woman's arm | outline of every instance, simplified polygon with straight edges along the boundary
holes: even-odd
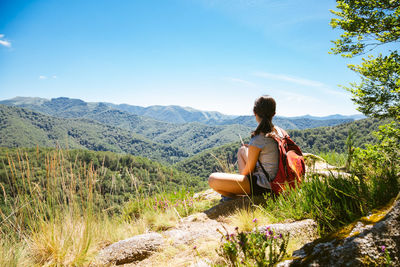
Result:
[[[243,170],[241,173],[243,175],[247,175],[253,172],[254,169],[258,160],[261,149],[255,146],[251,145],[249,145],[248,148],[248,157],[245,168]]]

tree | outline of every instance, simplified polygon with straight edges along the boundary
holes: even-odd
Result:
[[[370,52],[379,46],[391,43],[395,44],[399,42],[400,34],[400,0],[337,0],[337,7],[339,11],[330,11],[340,18],[331,19],[331,25],[334,29],[338,27],[345,31],[340,38],[333,42],[335,46],[331,49],[333,54],[340,54],[345,57],[351,57],[359,55],[363,55]],[[349,65],[349,68],[361,75],[361,83],[351,83],[349,87],[344,88],[352,93],[352,99],[358,106],[358,110],[366,115],[379,118],[391,118],[400,119],[400,56],[396,50],[389,50],[387,55],[380,53],[376,56],[369,55],[367,58],[363,58],[361,64],[357,65]]]

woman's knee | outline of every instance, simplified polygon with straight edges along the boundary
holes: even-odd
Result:
[[[216,173],[212,173],[209,177],[208,179],[208,183],[211,188],[214,188],[217,178],[215,174]]]

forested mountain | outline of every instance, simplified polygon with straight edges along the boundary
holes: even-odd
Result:
[[[59,98],[43,102],[43,99],[17,98],[11,103],[3,100],[4,104],[21,106],[47,114],[52,116],[64,118],[89,119],[99,122],[103,124],[124,129],[136,134],[143,136],[157,143],[174,146],[188,154],[195,154],[205,149],[219,146],[239,139],[239,135],[246,136],[250,134],[251,128],[239,125],[233,125],[213,126],[196,123],[175,124],[159,121],[149,118],[131,114],[120,110],[113,109],[103,103],[87,103],[81,100],[65,98]]]
[[[239,140],[239,135],[246,139],[257,125],[253,116],[240,116],[233,119],[213,114],[216,116],[206,115],[216,123],[223,124],[216,126],[208,125],[197,122],[187,123],[169,123],[133,114],[115,108],[121,108],[132,111],[135,106],[123,105],[115,105],[107,103],[88,103],[81,100],[61,97],[49,100],[40,98],[16,98],[0,102],[12,106],[21,106],[35,111],[4,106],[0,104],[0,132],[2,137],[0,141],[1,146],[15,147],[48,146],[53,147],[57,145],[72,148],[86,148],[92,150],[103,150],[129,153],[135,155],[139,155],[164,162],[175,163],[205,150],[210,149],[234,142]],[[336,126],[340,128],[326,127],[292,132],[293,137],[305,151],[314,152],[325,150],[331,150],[342,151],[347,137],[346,126]],[[300,129],[346,122],[350,120],[337,115],[333,117],[315,119],[306,117],[296,118],[287,118],[275,117],[274,123],[286,129]],[[195,109],[185,109],[185,112],[193,112],[192,119],[200,116]],[[363,125],[355,124],[357,129],[369,128],[361,121],[355,122]],[[356,140],[372,141],[367,135]],[[172,110],[180,110],[178,106]],[[162,111],[165,107],[158,107]]]
[[[213,124],[213,122],[217,122],[226,120],[236,117],[229,115],[225,115],[221,113],[213,111],[202,111],[198,110],[188,107],[183,107],[174,105],[168,106],[160,106],[158,105],[146,107],[135,106],[126,104],[114,105],[116,104],[105,103],[108,105],[116,109],[128,112],[132,114],[149,117],[159,120],[172,123],[183,123],[198,122],[208,124]]]
[[[226,115],[217,112],[201,111],[189,107],[171,106],[155,106],[143,107],[124,104],[120,104],[118,105],[110,103],[102,102],[91,103],[85,102],[79,99],[73,99],[64,97],[54,98],[50,100],[41,98],[21,97],[17,97],[12,99],[0,101],[0,103],[5,105],[23,107],[59,117],[82,117],[92,112],[99,113],[100,111],[113,110],[118,110],[131,115],[138,115],[142,117],[152,118],[158,121],[173,123],[186,123],[195,122],[206,123],[210,121],[221,121],[234,118],[236,116]]]
[[[12,99],[0,101],[0,104],[22,107],[42,112],[49,115],[60,117],[71,117],[75,118],[88,117],[95,119],[100,113],[112,110],[118,110],[123,114],[132,115],[134,120],[139,121],[144,120],[151,123],[150,117],[156,120],[159,127],[170,127],[159,123],[162,121],[168,125],[179,123],[182,124],[193,122],[197,122],[211,126],[224,125],[232,125],[237,124],[255,129],[256,122],[253,116],[238,116],[226,115],[216,112],[202,111],[187,107],[173,106],[156,106],[142,107],[124,104],[116,105],[117,104],[98,102],[100,103],[88,103],[78,99],[72,99],[64,97],[56,98],[49,100],[41,98],[17,97]],[[296,117],[283,117],[275,116],[274,123],[286,129],[304,129],[325,126],[332,126],[352,121],[360,116],[353,116],[331,115],[333,116],[321,117],[306,116]],[[118,122],[111,119],[103,118],[109,122],[116,123]],[[149,137],[152,134],[141,133]],[[102,116],[108,115],[104,113]],[[131,128],[128,130],[135,130]]]
[[[299,130],[290,130],[289,133],[298,145],[306,152],[315,153],[322,152],[335,151],[341,153],[345,153],[345,144],[351,130],[354,134],[354,146],[364,148],[365,144],[377,142],[372,133],[378,130],[378,126],[390,122],[387,120],[368,118],[345,124],[329,127],[322,127],[313,129]]]
[[[156,143],[132,132],[121,128],[106,125],[87,119],[71,119],[51,117],[44,114],[26,109],[0,105],[0,146],[9,147],[32,147],[38,145],[41,147],[51,147],[60,146],[64,148],[85,148],[91,150],[111,151],[147,157],[154,160],[172,163],[188,156],[185,152],[175,147]]]
[[[376,141],[372,132],[377,131],[379,126],[388,122],[377,119],[368,118],[341,125],[329,127],[325,127],[303,130],[289,130],[288,132],[294,141],[299,145],[303,152],[318,154],[322,152],[335,151],[339,153],[346,153],[346,141],[350,131],[354,132],[354,147],[363,147],[368,143],[375,143]],[[216,148],[210,149],[177,163],[176,167],[181,170],[204,178],[213,172],[226,170],[227,166],[234,164],[237,160],[236,156],[237,150],[240,146],[240,142],[229,144]]]

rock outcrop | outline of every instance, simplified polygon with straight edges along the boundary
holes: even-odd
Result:
[[[162,235],[157,233],[149,233],[132,237],[128,239],[122,240],[111,245],[107,247],[100,251],[97,257],[94,262],[93,266],[99,266],[120,265],[131,262],[140,261],[148,257],[153,253],[158,250],[163,243],[164,239]]]
[[[382,266],[389,264],[388,266],[400,266],[400,193],[387,213],[381,211],[364,218],[349,227],[344,231],[338,233],[332,236],[330,240],[317,240],[311,243],[307,244],[300,250],[293,252],[294,260],[280,264],[280,266]]]
[[[286,234],[290,234],[290,238],[295,238],[293,239],[301,240],[304,244],[312,241],[318,238],[317,229],[317,224],[314,220],[310,219],[305,220],[292,222],[293,223],[280,223],[272,224],[268,226],[272,229],[277,233]],[[258,227],[259,232],[263,233],[267,231],[266,226]]]
[[[109,266],[129,264],[125,266],[155,266],[151,257],[156,255],[156,251],[161,251],[168,246],[173,246],[181,249],[183,244],[192,248],[194,243],[200,240],[207,242],[219,242],[221,238],[220,232],[234,232],[233,227],[209,218],[205,213],[197,213],[185,218],[174,228],[161,233],[150,233],[137,236],[117,242],[103,249],[98,255],[93,265],[96,266]],[[267,226],[280,233],[290,233],[290,236],[302,239],[302,244],[309,242],[317,237],[317,224],[312,220],[304,220],[297,222],[273,224],[259,227],[259,231],[264,231]],[[193,255],[187,254],[178,259],[181,261],[184,260],[185,264],[193,260]],[[211,266],[206,262],[212,262],[207,259],[202,259],[201,266]],[[186,260],[181,258],[186,256]]]

